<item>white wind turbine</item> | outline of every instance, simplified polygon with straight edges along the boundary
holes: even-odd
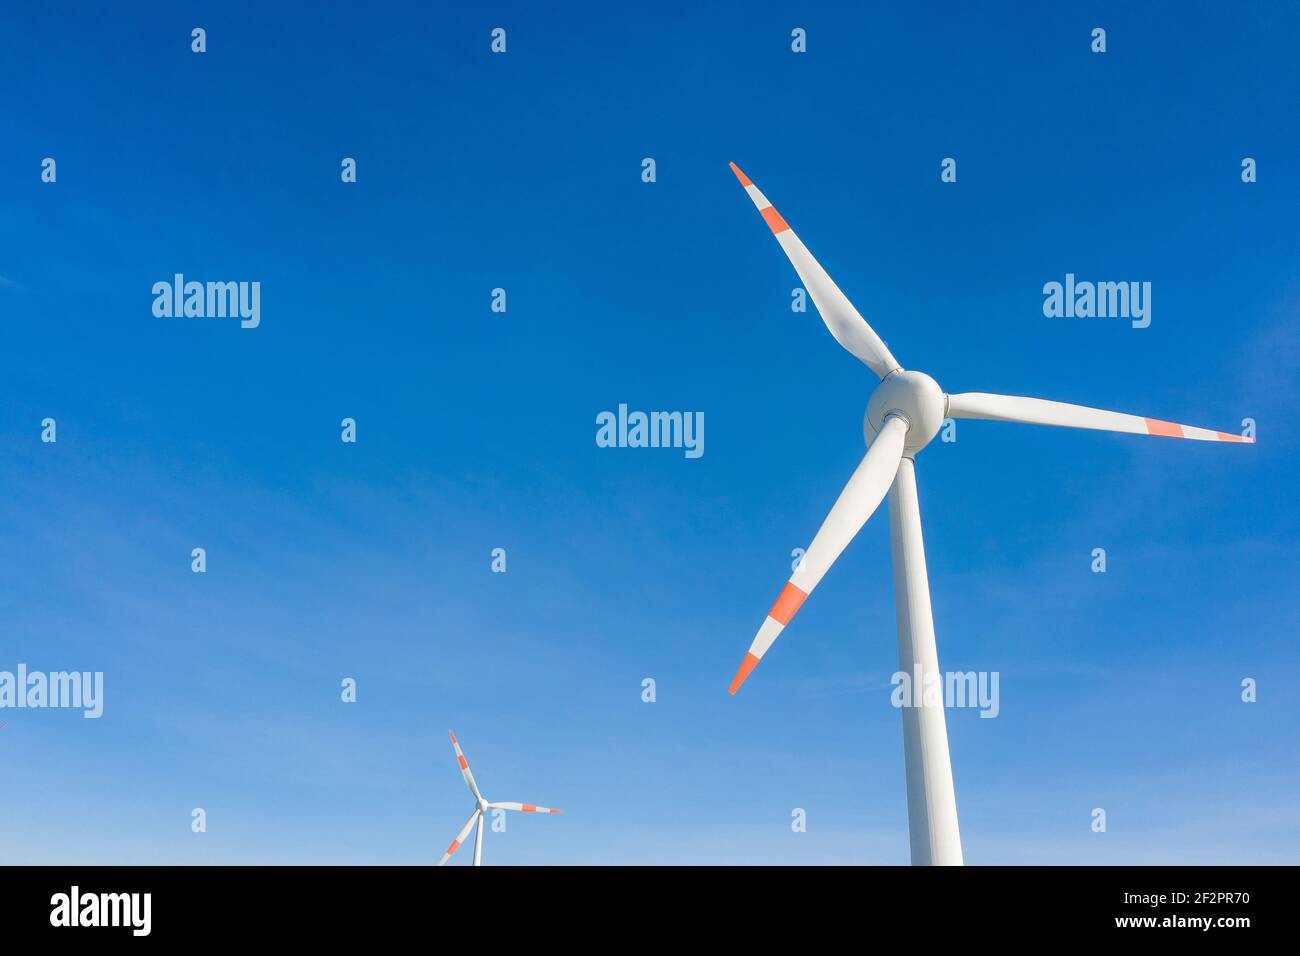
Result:
[[[732,162],[730,166],[790,260],[833,337],[881,379],[866,407],[864,431],[869,447],[762,624],[729,688],[733,695],[888,492],[900,669],[918,680],[940,680],[915,479],[914,457],[937,433],[946,417],[1019,422],[1212,441],[1251,442],[1253,438],[1053,401],[975,392],[945,395],[933,378],[920,372],[903,370],[885,345],[757,187]],[[963,861],[943,706],[926,704],[918,682],[911,707],[902,708],[911,856],[913,864],[960,865]]]
[[[462,750],[453,732],[449,730],[449,735],[455,751],[461,773],[476,802],[476,808],[468,821],[440,859],[438,866],[444,865],[462,844],[473,827],[478,824],[475,842],[473,865],[480,867],[481,863],[484,823],[487,809],[498,809],[532,813],[561,814],[563,810],[512,802],[489,802],[482,795],[471,772]]]

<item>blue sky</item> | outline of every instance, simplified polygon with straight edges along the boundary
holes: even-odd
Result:
[[[916,463],[942,666],[1001,673],[1001,715],[948,712],[965,859],[971,863],[1297,862],[1300,857],[1296,463],[1300,317],[1296,239],[1296,11],[1285,6],[1075,4],[1068,10],[744,3],[688,13],[499,4],[485,9],[142,4],[131,20],[91,4],[9,11],[0,44],[0,201],[0,477],[0,669],[103,670],[106,712],[97,722],[60,710],[0,712],[0,860],[17,863],[433,863],[471,810],[445,731],[453,726],[488,797],[566,808],[487,835],[487,863],[906,863],[908,851],[900,718],[888,701],[897,656],[886,513],[872,518],[736,699],[725,688],[767,609],[862,453],[861,419],[874,377],[789,300],[797,278],[726,166],[734,159],[761,187],[906,366],[932,373],[946,390],[1036,395],[1231,431],[1254,417],[1259,444],[1229,446],[968,421]],[[1043,317],[1041,287],[1067,274],[1153,283],[1153,324]],[[261,325],[153,317],[151,286],[179,271],[194,279],[261,281]],[[596,447],[595,415],[618,407],[704,412],[706,454]],[[1108,53],[1088,51],[1093,26],[1108,29]],[[189,52],[192,27],[208,29],[208,53]],[[343,156],[358,159],[358,183],[339,182]],[[207,548],[208,573],[190,573],[190,549]],[[342,677],[359,681],[358,703],[339,702]],[[487,50],[495,26],[509,31],[505,56]],[[958,183],[940,183],[939,161],[957,158]],[[790,53],[791,28],[808,30],[808,53]],[[1258,703],[1239,701],[1242,677],[1259,681]],[[357,419],[358,443],[339,441],[341,418]],[[1258,159],[1259,182],[1240,182],[1244,156]],[[1092,548],[1107,549],[1107,574],[1089,572]],[[39,441],[44,417],[57,418],[58,444]],[[1091,808],[1107,809],[1108,832],[1090,832]],[[39,182],[45,156],[58,160],[57,184]],[[494,287],[508,290],[507,314],[489,311]],[[191,808],[207,810],[207,833],[190,832]],[[508,573],[490,573],[495,547],[507,549]],[[807,833],[791,833],[791,809],[807,810]],[[640,181],[642,158],[657,160],[657,183]]]

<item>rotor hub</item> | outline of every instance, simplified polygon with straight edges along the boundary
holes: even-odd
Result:
[[[869,445],[883,426],[884,420],[891,415],[903,418],[908,424],[903,454],[910,457],[923,448],[932,440],[942,426],[946,412],[946,397],[935,380],[922,372],[899,369],[889,375],[877,386],[870,399],[866,411],[864,425],[864,437]]]

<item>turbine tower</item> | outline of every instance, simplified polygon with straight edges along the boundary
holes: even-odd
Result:
[[[1153,419],[1053,401],[976,392],[945,394],[930,375],[904,369],[758,188],[733,162],[730,166],[795,269],[832,336],[881,379],[867,404],[864,427],[868,449],[759,629],[729,688],[733,696],[828,570],[888,494],[900,669],[914,678],[912,706],[902,708],[911,856],[914,865],[961,865],[963,860],[943,703],[927,703],[921,691],[927,678],[942,685],[934,633],[915,476],[915,457],[937,434],[945,418],[985,419],[1223,442],[1252,442],[1252,438]]]
[[[461,748],[453,732],[449,730],[449,734],[463,778],[475,800],[476,806],[472,815],[439,861],[438,866],[443,866],[460,847],[477,822],[478,827],[476,832],[473,865],[481,866],[485,814],[488,809],[499,809],[530,813],[561,814],[563,810],[513,802],[488,802],[480,792]]]

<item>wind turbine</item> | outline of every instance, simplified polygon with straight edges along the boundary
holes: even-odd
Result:
[[[450,845],[437,865],[442,867],[460,847],[477,822],[478,827],[475,839],[473,866],[480,866],[481,862],[485,814],[488,809],[498,809],[532,813],[561,814],[563,810],[513,802],[488,802],[482,795],[470,770],[466,759],[454,733],[448,730],[463,778],[476,802],[476,808],[468,821]]]
[[[961,865],[963,861],[943,704],[926,704],[920,691],[926,678],[942,681],[937,656],[915,478],[914,456],[934,438],[946,417],[1030,423],[1210,441],[1251,442],[1251,438],[1148,418],[1041,399],[972,392],[946,395],[930,375],[902,369],[880,337],[869,326],[764,195],[733,162],[731,168],[794,267],[833,337],[881,379],[867,403],[863,431],[869,447],[760,627],[730,686],[733,696],[819,582],[888,493],[900,671],[914,676],[913,706],[902,708],[911,856],[913,864]]]

